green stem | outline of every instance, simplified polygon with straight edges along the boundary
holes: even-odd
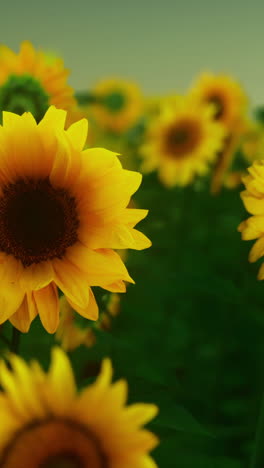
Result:
[[[5,343],[9,348],[11,344],[9,339],[3,335],[1,333],[0,336],[0,340],[4,342],[2,343]]]
[[[12,331],[12,335],[11,342],[10,351],[15,354],[19,354],[19,350],[20,338],[21,334],[19,330],[14,327],[13,327]]]
[[[255,445],[253,450],[253,454],[251,460],[250,468],[262,468],[264,465],[264,393],[262,397],[261,403],[258,422],[257,427],[255,441]]]

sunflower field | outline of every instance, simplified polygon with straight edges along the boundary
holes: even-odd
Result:
[[[252,106],[247,90],[235,76],[206,70],[191,78],[183,94],[146,95],[136,81],[115,76],[104,77],[90,89],[77,90],[69,85],[69,72],[60,56],[35,47],[30,41],[22,41],[18,53],[5,45],[0,46],[0,350],[0,468],[264,468],[264,266],[264,108]]]

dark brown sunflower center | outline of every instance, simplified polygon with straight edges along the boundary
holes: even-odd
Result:
[[[64,452],[66,453],[58,455],[52,456],[50,457],[41,464],[39,468],[83,468],[83,464],[81,460],[74,454]]]
[[[173,125],[169,127],[165,136],[165,150],[167,154],[176,159],[180,159],[183,158],[194,149],[195,149],[200,140],[201,136],[201,131],[198,122],[190,120],[184,120]]]
[[[28,180],[20,179],[14,183],[6,186],[3,190],[3,194],[0,198],[0,250],[12,255],[19,260],[26,266],[55,258],[62,258],[67,248],[75,243],[77,239],[77,232],[79,224],[75,199],[71,196],[67,190],[53,187],[48,179],[34,180]]]
[[[225,109],[224,106],[223,98],[220,96],[216,94],[213,94],[207,98],[208,103],[213,104],[215,108],[214,117],[215,120],[219,120],[223,117]]]

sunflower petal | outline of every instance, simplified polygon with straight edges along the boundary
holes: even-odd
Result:
[[[67,130],[67,134],[73,146],[76,150],[81,151],[83,148],[85,144],[87,137],[88,127],[88,123],[87,119],[83,119],[76,122],[70,126]]]
[[[89,287],[89,301],[86,307],[81,307],[66,296],[67,301],[68,301],[72,308],[82,316],[90,320],[97,320],[99,315],[98,305],[97,304],[93,293],[91,289]]]
[[[51,283],[46,287],[33,292],[34,299],[36,303],[36,307],[40,317],[42,323],[45,329],[50,333],[54,333],[57,329],[59,322],[59,301],[57,288],[55,284]]]

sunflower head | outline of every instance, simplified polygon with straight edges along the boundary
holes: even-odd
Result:
[[[93,115],[99,125],[108,130],[118,133],[124,132],[135,124],[141,115],[143,107],[143,99],[140,91],[138,87],[135,83],[118,79],[108,79],[98,83],[94,90],[96,101],[93,107]]]
[[[212,112],[210,107],[202,107],[189,98],[178,97],[165,102],[162,110],[158,116],[151,121],[147,134],[145,143],[142,148],[142,155],[144,159],[142,168],[145,173],[157,168],[161,180],[164,184],[169,186],[178,185],[185,185],[191,183],[196,175],[201,175],[207,172],[210,162],[214,160],[216,154],[222,147],[225,132],[221,124],[212,119]]]
[[[190,94],[202,104],[209,104],[212,106],[214,119],[221,122],[229,128],[234,122],[244,117],[245,112],[247,105],[247,99],[245,94],[240,85],[230,77],[225,75],[215,75],[208,73],[204,73],[197,79],[190,90]]]
[[[250,252],[249,257],[249,262],[254,262],[264,256],[264,177],[264,160],[259,160],[254,162],[252,166],[248,169],[249,175],[243,178],[243,181],[245,186],[245,190],[241,192],[241,197],[246,209],[252,216],[240,224],[238,228],[242,235],[242,240],[250,240],[257,239]],[[264,278],[264,264],[262,264],[259,271],[258,279],[263,280]]]
[[[134,404],[126,407],[127,387],[125,380],[111,384],[112,372],[111,364],[108,359],[104,360],[100,374],[95,382],[78,393],[69,360],[61,349],[55,348],[52,354],[52,363],[46,375],[37,362],[27,365],[20,357],[10,356],[12,372],[2,361],[0,367],[0,381],[1,385],[0,402],[1,423],[0,430],[0,466],[7,468],[17,468],[22,464],[28,468],[91,468],[115,468],[126,467],[155,468],[156,464],[148,454],[158,443],[156,436],[142,427],[157,414],[157,406],[149,404]]]
[[[0,273],[2,285],[0,293],[0,324],[8,319],[23,332],[27,331],[32,320],[39,314],[44,327],[50,332],[56,331],[59,321],[59,311],[58,288],[64,293],[70,305],[80,314],[94,321],[98,316],[98,309],[90,286],[100,286],[109,291],[124,292],[126,288],[124,281],[133,282],[120,257],[114,250],[130,248],[142,249],[150,245],[149,240],[133,227],[148,214],[146,210],[127,209],[131,196],[141,183],[141,174],[124,170],[115,154],[103,149],[82,150],[87,137],[87,121],[83,119],[64,130],[66,112],[51,107],[38,125],[30,113],[20,115],[4,112],[3,125],[0,129]]]
[[[42,119],[49,106],[53,104],[62,109],[69,109],[76,104],[73,95],[73,89],[67,85],[66,80],[69,72],[65,69],[61,59],[53,57],[52,60],[41,51],[36,51],[30,42],[24,41],[21,45],[20,52],[16,54],[5,46],[0,46],[0,111],[8,111],[16,113],[20,115],[27,111],[32,113],[38,122]]]

